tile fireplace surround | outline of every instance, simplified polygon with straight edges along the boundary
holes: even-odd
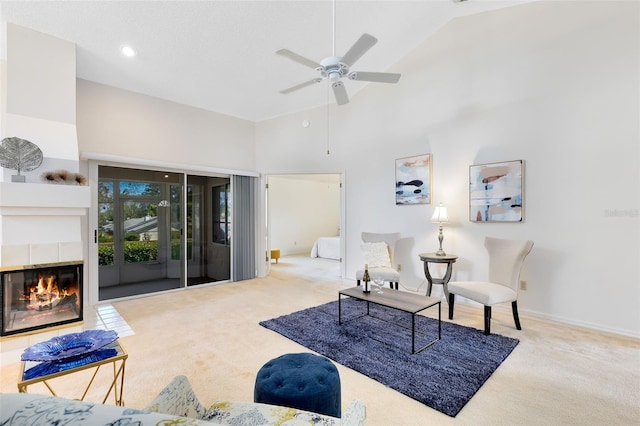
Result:
[[[51,184],[0,182],[0,269],[5,271],[37,265],[76,262],[81,263],[85,261],[82,219],[86,216],[90,201],[90,188],[86,186]],[[83,297],[86,302],[86,290]]]

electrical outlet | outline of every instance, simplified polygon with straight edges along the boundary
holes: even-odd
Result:
[[[401,264],[398,264],[397,267],[397,271],[400,272],[401,270]]]
[[[528,290],[527,289],[527,281],[523,280],[521,280],[520,283],[520,289],[524,291]]]

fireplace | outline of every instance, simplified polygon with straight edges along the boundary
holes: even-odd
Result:
[[[45,184],[0,182],[0,310],[0,336],[15,335],[83,321],[83,307],[88,303],[84,272],[85,257],[81,221],[90,203],[90,188],[86,186],[51,185]]]
[[[89,304],[88,278],[83,276],[89,269],[83,271],[83,265],[87,263],[90,240],[86,217],[91,205],[91,188],[80,184],[83,179],[72,182],[43,181],[42,174],[52,171],[65,171],[72,175],[80,173],[79,148],[76,127],[76,47],[73,43],[6,22],[0,29],[2,65],[0,69],[0,91],[3,95],[0,104],[0,137],[18,137],[35,143],[42,152],[42,164],[36,169],[22,168],[19,174],[25,178],[15,183],[13,177],[18,170],[0,166],[0,336],[24,334],[83,321],[83,307]]]
[[[1,323],[1,335],[4,336],[27,332],[43,328],[83,321],[83,303],[82,290],[83,262],[62,262],[58,263],[25,266],[9,270],[0,267],[0,281],[1,285],[0,304],[2,308]]]

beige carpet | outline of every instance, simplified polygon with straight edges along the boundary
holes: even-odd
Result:
[[[196,288],[184,291],[113,303],[135,334],[120,339],[128,352],[124,397],[127,407],[142,408],[177,374],[188,376],[198,396],[205,405],[224,399],[252,401],[255,373],[266,361],[283,353],[307,351],[303,347],[258,325],[260,321],[337,299],[337,290],[352,286],[355,282],[339,280],[337,263],[320,259],[283,257],[273,268],[269,277],[242,282]],[[640,341],[522,317],[523,331],[515,330],[509,310],[495,310],[492,325],[493,332],[520,339],[521,343],[455,418],[451,418],[394,391],[358,373],[338,365],[342,384],[343,408],[354,398],[363,399],[367,404],[369,425],[415,425],[438,424],[483,425],[640,425]],[[482,327],[481,309],[458,304],[454,322],[478,328]],[[1,392],[15,392],[19,368],[18,362],[1,366]],[[61,382],[59,393],[66,396],[78,387],[82,377],[75,377],[73,381]],[[98,392],[91,391],[88,398],[100,399]],[[29,392],[47,392],[34,386]],[[98,378],[97,386],[103,384],[106,378]],[[447,304],[443,302],[443,318]]]

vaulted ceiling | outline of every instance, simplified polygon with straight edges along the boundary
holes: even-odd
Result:
[[[285,95],[278,91],[318,77],[317,71],[274,53],[283,47],[317,62],[333,54],[335,4],[335,54],[340,57],[366,32],[379,40],[352,68],[353,70],[395,72],[392,66],[454,17],[478,13],[523,3],[530,0],[472,0],[370,1],[366,0],[278,1],[263,0],[253,1],[4,1],[0,2],[1,19],[75,43],[77,47],[77,77],[84,79],[257,122],[270,118],[334,102],[325,81]],[[351,99],[368,83],[346,80],[345,85]],[[119,50],[127,43],[138,52],[134,58],[124,57]]]

